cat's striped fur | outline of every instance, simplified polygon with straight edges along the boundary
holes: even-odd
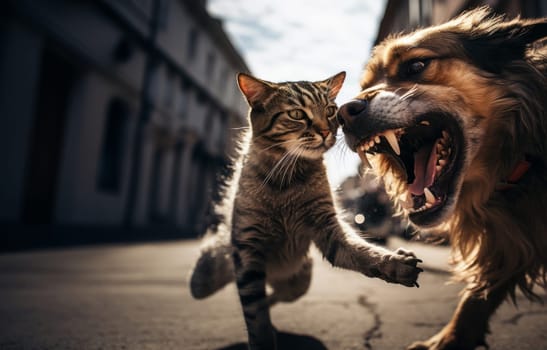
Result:
[[[337,127],[335,98],[345,77],[344,71],[324,81],[308,82],[271,83],[243,74],[238,74],[238,84],[251,108],[249,115],[251,130],[247,133],[235,171],[233,182],[227,189],[223,202],[216,210],[226,216],[214,234],[209,233],[205,238],[200,257],[191,276],[191,290],[194,297],[203,298],[221,288],[235,278],[248,331],[250,349],[276,349],[276,339],[269,315],[269,306],[278,301],[293,302],[307,291],[311,281],[312,261],[308,255],[311,243],[315,244],[332,265],[360,272],[370,277],[378,277],[390,282],[414,286],[421,268],[416,267],[418,261],[413,253],[401,250],[394,253],[366,242],[339,218],[330,189],[323,161],[323,153],[334,145]],[[266,282],[273,288],[272,295],[266,295]]]

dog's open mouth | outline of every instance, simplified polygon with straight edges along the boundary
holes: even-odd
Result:
[[[365,164],[369,164],[368,156],[382,155],[388,157],[394,171],[400,171],[402,180],[406,180],[407,190],[398,197],[403,207],[407,210],[410,218],[415,224],[426,224],[432,222],[440,213],[453,191],[457,176],[461,168],[461,153],[463,142],[462,132],[457,122],[453,117],[442,114],[429,114],[418,117],[412,125],[384,130],[370,137],[360,140],[356,147],[358,153]]]

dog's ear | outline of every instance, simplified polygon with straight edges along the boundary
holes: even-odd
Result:
[[[464,48],[468,56],[483,69],[491,72],[498,73],[509,63],[514,61],[523,59],[527,48],[534,42],[547,36],[547,18],[531,19],[522,19],[518,18],[508,21],[504,21],[503,17],[494,15],[489,11],[484,10],[465,14],[464,18],[471,27],[469,31],[462,32],[462,39]]]

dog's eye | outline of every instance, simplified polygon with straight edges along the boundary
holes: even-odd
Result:
[[[429,63],[431,61],[428,59],[418,59],[416,60],[412,60],[405,63],[404,63],[402,68],[400,71],[400,76],[404,78],[409,78],[417,75],[423,72]]]

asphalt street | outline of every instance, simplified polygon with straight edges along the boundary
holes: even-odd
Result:
[[[178,241],[165,243],[97,246],[36,251],[0,255],[0,349],[126,349],[245,350],[246,333],[235,286],[230,285],[209,299],[198,301],[192,299],[187,288],[188,271],[197,255],[199,243],[195,241]],[[279,332],[280,349],[340,350],[345,349],[402,349],[413,341],[433,335],[449,318],[457,302],[457,295],[462,285],[446,284],[449,279],[446,269],[447,249],[440,247],[426,247],[402,241],[389,243],[412,247],[424,261],[426,272],[420,276],[420,288],[408,288],[365,277],[356,273],[333,268],[315,252],[314,278],[309,293],[295,303],[275,306],[272,311],[272,319]],[[491,323],[492,333],[487,339],[493,349],[547,349],[547,308],[519,297],[519,309],[507,303],[497,312]]]

